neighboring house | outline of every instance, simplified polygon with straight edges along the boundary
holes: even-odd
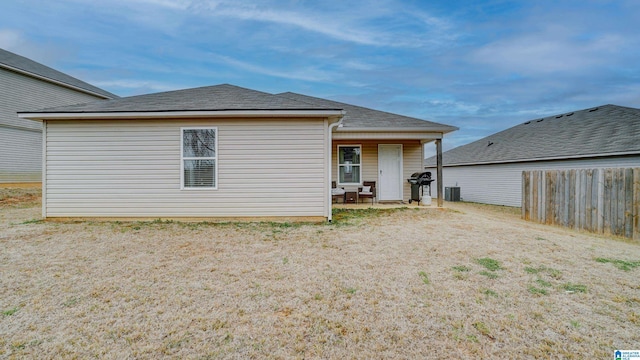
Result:
[[[610,105],[604,105],[597,107],[541,118],[537,118],[474,142],[448,151],[443,154],[444,187],[459,186],[461,198],[466,201],[520,207],[522,195],[522,171],[527,170],[640,167],[640,109]],[[435,167],[436,160],[434,156],[425,161],[427,169]]]
[[[341,187],[354,190],[364,181],[377,181],[377,199],[402,201],[409,198],[406,175],[422,169],[423,143],[441,139],[444,133],[455,131],[455,127],[291,93],[276,95],[229,85],[207,87],[158,93],[22,113],[20,117],[43,121],[45,142],[43,196],[43,217],[157,218],[264,217],[331,218],[331,180],[337,181]]]
[[[17,182],[39,182],[43,179],[41,174],[42,154],[42,138],[41,123],[31,120],[18,118],[17,112],[36,108],[50,107],[82,103],[103,99],[117,98],[117,96],[70,76],[28,59],[0,48],[0,183]]]

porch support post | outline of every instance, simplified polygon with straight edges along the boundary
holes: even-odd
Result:
[[[437,156],[436,154],[437,176],[437,207],[443,207],[443,177],[442,154],[442,139],[436,139],[435,141]]]

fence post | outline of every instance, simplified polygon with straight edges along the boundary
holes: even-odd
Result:
[[[595,210],[597,218],[597,233],[604,233],[604,169],[597,169],[593,171],[595,171],[597,175],[597,182],[595,186],[597,186],[597,202]]]
[[[530,171],[523,171],[522,174],[522,218],[526,220],[530,220],[530,210],[531,212],[530,206],[531,202],[530,195]]]
[[[633,205],[633,239],[639,241],[640,241],[640,168],[634,168],[633,171],[633,190],[634,194]]]
[[[633,238],[633,168],[628,168],[624,170],[624,178],[625,180],[624,185],[625,193],[624,234],[626,238]]]

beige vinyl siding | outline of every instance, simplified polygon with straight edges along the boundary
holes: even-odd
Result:
[[[421,171],[422,161],[422,145],[419,140],[338,140],[333,141],[332,152],[332,180],[337,182],[338,178],[337,159],[337,149],[338,145],[362,145],[362,181],[376,181],[378,184],[378,144],[398,144],[402,145],[403,153],[403,200],[408,200],[410,197],[410,184],[405,180],[415,172]],[[353,191],[357,190],[357,186],[343,186],[348,191]]]
[[[41,182],[42,143],[41,122],[18,118],[17,111],[30,111],[50,107],[75,104],[98,100],[100,98],[4,69],[0,68],[0,183],[13,182]]]
[[[509,206],[520,207],[522,196],[522,170],[544,170],[567,169],[633,167],[640,166],[640,156],[628,156],[626,157],[612,157],[602,158],[531,162],[450,167],[443,167],[444,187],[459,186],[461,199],[466,201]],[[431,168],[426,171],[432,171],[435,178],[435,168]],[[436,192],[432,192],[432,196],[436,196]]]
[[[46,208],[47,217],[196,217],[325,216],[326,193],[325,158],[325,119],[276,120],[272,119],[246,120],[238,119],[214,120],[180,120],[48,121],[47,131]],[[180,127],[218,127],[218,189],[180,190]]]

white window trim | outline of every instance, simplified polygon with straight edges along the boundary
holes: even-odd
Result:
[[[337,145],[336,159],[337,167],[337,184],[340,185],[349,186],[358,185],[362,185],[362,177],[363,159],[364,161],[363,155],[362,144],[357,144],[349,145],[343,144],[345,145]],[[360,164],[358,164],[359,168],[359,176],[360,182],[354,183],[346,183],[340,182],[340,166],[341,168],[340,159],[340,155],[339,155],[341,147],[356,147],[360,148]]]
[[[218,156],[218,142],[219,144],[218,127],[208,127],[196,126],[194,127],[181,127],[180,130],[180,189],[189,191],[216,190],[218,189],[219,180],[218,175],[218,169],[219,165]],[[215,183],[213,187],[185,187],[184,182],[184,160],[198,160],[211,159],[215,160],[214,175],[215,179]],[[215,134],[215,142],[214,147],[215,157],[184,157],[184,130],[214,130]]]

